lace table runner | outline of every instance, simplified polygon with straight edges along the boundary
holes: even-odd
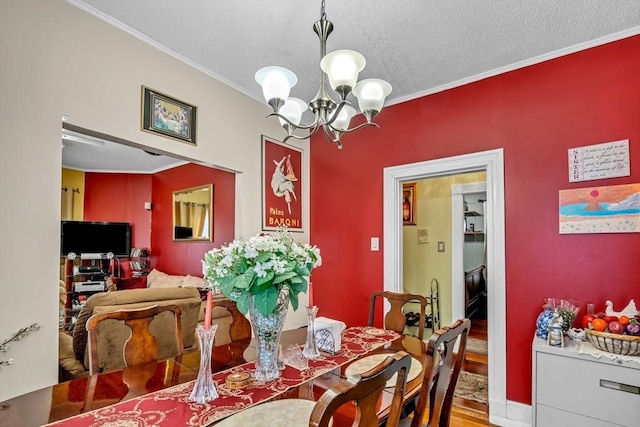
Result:
[[[401,337],[395,332],[368,327],[353,327],[345,330],[342,335],[341,353],[334,355],[322,353],[320,358],[308,361],[308,369],[301,371],[289,366],[285,367],[278,379],[265,383],[255,382],[242,389],[226,388],[225,379],[231,373],[243,371],[253,372],[255,364],[251,362],[214,374],[213,378],[219,394],[218,398],[206,404],[198,404],[187,400],[194,386],[195,380],[89,412],[49,424],[49,426],[85,426],[136,425],[173,426],[177,425],[198,426],[208,425],[232,414],[275,397],[289,390],[354,360]]]

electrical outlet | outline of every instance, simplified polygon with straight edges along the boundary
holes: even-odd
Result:
[[[438,241],[437,248],[438,252],[445,252],[445,242],[443,241]]]

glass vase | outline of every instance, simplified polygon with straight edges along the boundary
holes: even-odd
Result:
[[[311,307],[305,307],[307,315],[308,324],[305,345],[303,350],[303,354],[306,359],[311,360],[318,358],[320,354],[317,348],[315,337],[315,326],[314,324],[318,309],[315,305]]]
[[[199,370],[195,385],[189,397],[189,401],[191,401],[202,404],[206,403],[217,398],[218,394],[212,379],[211,362],[213,342],[218,325],[211,325],[210,329],[206,329],[201,325],[197,325],[196,332],[198,338],[201,353],[200,360]]]
[[[280,376],[280,371],[278,368],[278,353],[280,345],[280,337],[288,309],[288,294],[282,291],[279,296],[278,303],[274,311],[265,317],[257,308],[254,301],[254,296],[251,297],[249,303],[249,312],[251,325],[257,340],[257,353],[256,366],[254,377],[257,381],[264,382],[270,381]]]

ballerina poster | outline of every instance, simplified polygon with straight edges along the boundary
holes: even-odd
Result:
[[[280,143],[263,136],[262,141],[262,177],[263,219],[262,230],[274,230],[285,227],[291,231],[302,231],[302,149]]]
[[[580,189],[560,190],[559,195],[559,234],[612,233],[640,233],[640,183],[623,185],[590,187]]]

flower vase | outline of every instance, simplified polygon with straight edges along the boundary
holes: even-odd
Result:
[[[549,323],[553,317],[554,312],[550,309],[546,309],[540,313],[536,321],[536,336],[540,338],[547,339],[548,333],[548,327]]]
[[[274,311],[265,317],[254,304],[254,296],[250,297],[249,306],[250,321],[255,335],[258,342],[257,349],[257,359],[255,363],[255,370],[254,377],[256,381],[265,382],[278,378],[280,374],[278,367],[278,356],[280,337],[288,309],[288,296],[286,292],[282,292],[279,296],[278,303]]]
[[[213,341],[218,325],[212,325],[209,329],[205,329],[202,325],[197,325],[196,332],[198,338],[201,354],[198,376],[193,389],[189,397],[189,401],[191,401],[202,404],[206,403],[217,398],[218,394],[212,379],[211,362]]]
[[[315,328],[314,324],[318,309],[315,305],[311,307],[305,307],[307,315],[308,322],[306,339],[305,344],[303,351],[303,354],[306,359],[311,360],[318,358],[320,354],[317,348],[315,337]]]

